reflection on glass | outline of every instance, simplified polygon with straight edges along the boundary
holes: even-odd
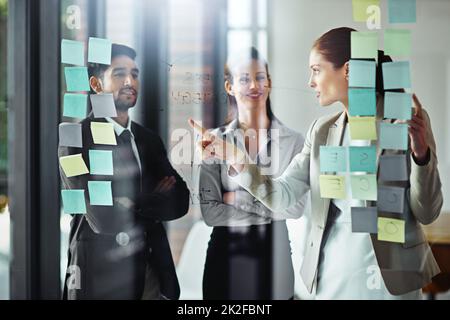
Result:
[[[251,31],[243,30],[230,30],[228,33],[228,55],[232,55],[234,51],[235,53],[239,48],[246,47],[250,47],[252,44],[252,38]]]
[[[228,26],[231,28],[246,28],[251,26],[252,21],[251,16],[251,12],[252,0],[228,0]]]

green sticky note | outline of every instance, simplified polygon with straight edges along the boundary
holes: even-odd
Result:
[[[384,35],[384,51],[386,55],[395,56],[411,56],[411,31],[404,29],[386,29]]]
[[[407,150],[408,146],[408,124],[402,124],[380,123],[380,148],[385,149],[403,150]]]
[[[84,51],[84,43],[82,42],[63,39],[61,43],[61,59],[62,63],[75,65],[80,66],[85,66]]]
[[[85,214],[86,212],[86,207],[84,194],[84,190],[62,190],[61,193],[62,197],[63,207],[64,213],[71,214]]]
[[[382,63],[382,67],[384,88],[386,90],[394,89],[411,88],[410,65],[409,61],[400,61],[394,62]]]
[[[377,140],[376,121],[376,117],[349,117],[349,121],[350,133],[351,140]]]
[[[368,14],[367,12],[369,7],[374,5],[379,7],[380,5],[380,1],[378,0],[352,0],[353,13],[353,17],[354,21],[359,22],[366,22],[368,18]]]
[[[109,123],[97,122],[91,122],[91,131],[93,138],[94,143],[97,144],[113,145],[117,145],[114,129],[113,124]]]
[[[349,88],[348,96],[349,98],[349,112],[350,116],[376,116],[376,94],[375,89],[361,89]]]
[[[66,176],[69,177],[77,176],[89,173],[89,171],[83,159],[81,154],[76,154],[74,155],[60,157],[59,161],[62,168]]]
[[[389,23],[416,23],[416,0],[389,0],[388,5],[389,19]]]
[[[353,146],[349,147],[350,169],[351,172],[361,172],[376,173],[377,169],[376,162],[376,147],[374,146],[360,147]]]
[[[92,63],[96,63],[110,65],[111,63],[111,59],[112,45],[111,41],[107,39],[95,38],[90,37],[89,41],[88,62]]]
[[[65,76],[67,88],[67,91],[89,91],[90,89],[87,67],[66,67],[65,70]]]
[[[378,54],[378,33],[375,31],[363,31],[365,32],[351,31],[351,59],[373,59],[377,60]]]
[[[365,175],[351,175],[351,182],[352,198],[360,200],[368,200],[377,201],[377,180],[375,174],[367,174]]]
[[[112,194],[111,181],[88,181],[88,186],[90,202],[91,205],[108,206],[112,206],[113,204]]]
[[[89,154],[90,172],[93,175],[113,175],[113,162],[112,151],[106,150],[89,150]]]
[[[375,88],[376,74],[376,61],[350,60],[349,65],[349,87]]]
[[[66,93],[64,96],[64,107],[63,116],[67,117],[78,118],[82,119],[86,117],[87,107],[87,101],[88,95],[84,94],[80,94]]]
[[[393,242],[400,243],[405,243],[405,221],[398,219],[393,219],[389,218],[379,217],[378,220],[378,240],[383,241]]]
[[[347,164],[346,157],[347,159],[346,151],[346,147],[326,146],[320,146],[320,172],[343,172],[347,171]]]
[[[329,175],[320,175],[319,178],[320,190],[320,194],[321,198],[342,199],[346,199],[345,176]]]
[[[386,118],[393,119],[410,120],[412,116],[412,94],[407,93],[389,92],[385,92],[384,109],[384,117]]]

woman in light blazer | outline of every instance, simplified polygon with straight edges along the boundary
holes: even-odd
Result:
[[[271,210],[278,211],[291,207],[304,194],[310,189],[312,211],[311,215],[312,223],[304,259],[300,273],[309,292],[315,291],[317,299],[421,299],[421,289],[440,271],[422,231],[421,224],[429,224],[439,216],[443,201],[437,163],[436,148],[428,115],[414,94],[413,99],[415,111],[408,124],[409,136],[407,152],[380,149],[378,141],[355,141],[350,139],[348,122],[350,41],[352,28],[338,28],[329,31],[316,40],[310,55],[311,76],[309,82],[310,87],[314,89],[321,106],[326,106],[339,101],[344,107],[343,111],[322,117],[313,122],[307,134],[303,150],[293,160],[281,176],[275,179],[262,174],[258,167],[243,161],[244,155],[237,149],[233,157],[226,155],[220,149],[222,145],[220,139],[212,139],[210,133],[204,133],[203,150],[205,156],[226,159],[230,163],[228,174],[232,180],[249,192]],[[342,199],[332,199],[321,197],[320,182],[320,146],[360,146],[376,145],[377,160],[380,155],[406,154],[407,181],[395,183],[404,190],[399,201],[404,201],[403,213],[386,212],[378,208],[377,217],[400,219],[404,221],[404,241],[395,242],[379,240],[376,233],[352,233],[352,207],[377,207],[373,201],[352,200],[348,172],[343,174],[346,180],[346,196]],[[381,62],[392,61],[382,54],[378,57],[377,80],[377,128],[382,122],[391,123],[390,119],[383,119],[383,94]],[[394,184],[378,178],[378,187]],[[198,130],[203,130],[191,121],[191,125]]]
[[[201,212],[205,222],[214,227],[208,246],[203,279],[203,299],[291,299],[294,295],[294,273],[291,257],[291,249],[285,220],[298,218],[302,215],[305,199],[300,196],[289,210],[269,210],[244,189],[230,179],[227,174],[228,169],[225,164],[205,162],[200,166],[199,186],[201,197]],[[302,135],[284,126],[272,113],[269,97],[271,82],[267,63],[254,47],[232,55],[225,66],[225,86],[228,96],[229,115],[225,126],[216,129],[212,132],[223,140],[235,141],[253,162],[272,176],[276,177],[285,170],[294,156],[302,150],[304,141]]]

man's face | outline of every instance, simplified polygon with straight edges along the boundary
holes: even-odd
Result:
[[[114,99],[117,110],[121,111],[125,111],[135,106],[138,97],[139,85],[138,75],[139,77],[139,71],[134,60],[127,56],[121,55],[112,59],[110,67],[105,71],[102,83],[103,92],[113,94]]]

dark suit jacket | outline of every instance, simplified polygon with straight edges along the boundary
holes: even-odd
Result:
[[[161,140],[155,133],[133,122],[131,127],[139,153],[142,171],[142,185],[141,190],[134,200],[134,207],[116,201],[115,190],[119,190],[127,182],[126,174],[119,172],[120,155],[116,152],[122,141],[117,140],[118,146],[99,145],[94,143],[91,132],[91,122],[106,122],[106,119],[95,119],[91,117],[82,121],[83,148],[59,147],[59,157],[80,153],[89,169],[89,150],[113,150],[114,176],[85,175],[68,178],[60,168],[63,189],[85,189],[87,213],[83,215],[73,215],[69,240],[68,266],[77,266],[80,273],[79,286],[71,287],[66,283],[71,274],[67,274],[64,291],[64,299],[141,299],[145,282],[145,270],[148,263],[157,272],[161,294],[170,299],[178,299],[180,290],[170,249],[165,230],[161,222],[176,219],[186,214],[189,206],[189,192],[184,181],[172,167],[167,158],[165,149]],[[88,181],[112,181],[113,206],[91,206],[89,202]],[[173,189],[166,195],[155,194],[153,190],[164,176],[174,176],[177,182]]]

